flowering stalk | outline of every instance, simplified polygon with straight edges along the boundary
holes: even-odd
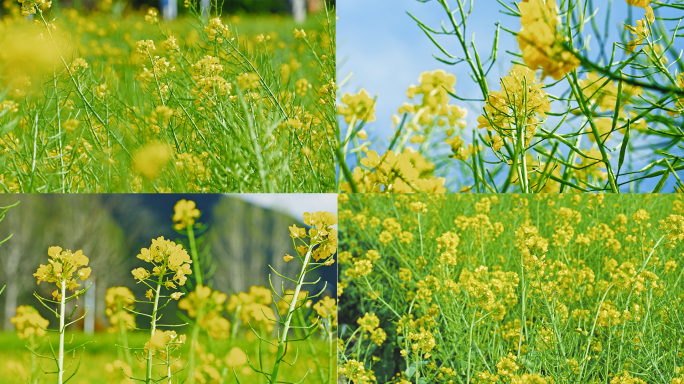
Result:
[[[249,363],[253,370],[264,375],[269,384],[277,383],[281,363],[294,364],[284,360],[289,345],[293,340],[289,338],[289,333],[292,327],[292,321],[297,312],[302,310],[310,298],[319,297],[325,289],[324,287],[318,294],[311,296],[302,290],[303,286],[316,284],[318,281],[306,282],[306,276],[323,265],[332,265],[337,248],[337,231],[333,226],[337,224],[337,217],[329,212],[317,212],[312,214],[304,213],[304,224],[312,226],[307,235],[306,228],[298,228],[295,224],[289,228],[297,256],[285,255],[284,260],[289,262],[295,259],[299,260],[302,266],[296,280],[280,274],[271,267],[276,275],[295,284],[294,290],[285,290],[283,286],[281,296],[271,284],[271,294],[281,299],[282,304],[286,305],[286,311],[283,315],[277,310],[278,319],[273,320],[282,326],[278,330],[277,337],[278,345],[274,344],[261,337],[254,327],[250,326],[256,337],[260,340],[277,347],[274,365],[269,374],[261,369],[257,369]],[[306,332],[299,340],[305,340],[314,333],[322,317],[316,317],[312,325],[301,327]],[[302,245],[297,245],[297,240],[301,241]],[[303,240],[309,238],[309,243]],[[234,371],[235,378],[239,381]]]
[[[203,286],[203,271],[199,260],[193,228],[195,223],[195,219],[200,217],[201,213],[196,207],[194,201],[188,201],[183,199],[177,202],[174,208],[173,222],[177,222],[174,227],[178,232],[185,227],[188,238],[192,260],[195,265],[195,286],[199,288]],[[190,353],[188,366],[189,376],[189,384],[194,384],[195,378],[194,374],[196,361],[196,344],[198,340],[200,329],[199,324],[202,320],[203,312],[200,308],[196,317],[196,321],[192,325],[192,330],[190,344]]]
[[[162,286],[169,290],[175,289],[177,284],[181,286],[185,284],[188,275],[192,273],[190,257],[180,244],[159,237],[152,240],[152,245],[148,248],[143,248],[137,258],[150,263],[155,267],[151,273],[144,268],[136,268],[132,272],[135,279],[149,287],[146,296],[151,301],[145,302],[153,304],[151,315],[142,314],[151,318],[150,339],[142,349],[145,354],[146,365],[145,382],[149,384],[155,382],[153,375],[154,358],[160,360],[167,368],[166,376],[171,379],[171,373],[168,368],[172,360],[171,353],[180,348],[185,341],[185,335],[178,336],[175,331],[161,331],[158,327],[158,322],[162,316],[158,314],[170,301],[180,299],[183,293],[179,292],[174,292],[169,295],[162,295]],[[160,304],[160,298],[168,298],[165,303]]]
[[[308,249],[305,256],[294,293],[287,312],[278,346],[278,350],[276,354],[276,359],[270,378],[270,383],[276,383],[280,364],[283,360],[285,355],[288,339],[287,339],[291,321],[295,311],[297,308],[297,299],[304,283],[304,279],[306,275],[308,265],[311,257],[311,253],[313,249],[313,243]]]
[[[21,305],[16,310],[16,316],[9,320],[15,327],[17,331],[17,336],[21,339],[28,339],[29,349],[34,350],[38,347],[38,343],[36,342],[36,338],[43,338],[47,333],[46,329],[50,322],[43,318],[33,306]],[[30,357],[30,371],[28,381],[30,384],[34,384],[38,382],[37,371],[38,367],[36,355],[32,353]]]
[[[60,337],[59,343],[58,362],[58,382],[59,384],[63,383],[63,376],[64,370],[63,366],[64,360],[64,345],[65,315],[66,286],[64,280],[61,283],[61,290],[60,313],[59,317],[60,321],[59,331]]]
[[[59,319],[59,344],[57,357],[39,356],[32,348],[28,349],[37,356],[56,361],[57,367],[58,384],[62,384],[75,375],[75,371],[70,377],[65,379],[64,356],[65,333],[66,327],[79,321],[87,315],[88,307],[82,316],[68,323],[74,312],[67,317],[66,304],[70,301],[84,294],[90,286],[82,290],[74,290],[81,285],[76,280],[86,281],[92,271],[88,266],[89,260],[80,250],[74,253],[68,250],[63,251],[61,247],[50,247],[47,252],[50,257],[48,265],[41,265],[34,275],[38,280],[38,285],[43,281],[56,284],[58,288],[52,295],[54,300],[44,299],[36,293],[33,294],[44,306],[52,311]],[[59,305],[59,313],[47,305],[46,301]],[[67,297],[67,290],[75,291],[73,295]]]

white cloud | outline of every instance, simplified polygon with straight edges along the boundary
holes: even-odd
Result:
[[[266,208],[277,210],[291,215],[301,221],[305,212],[327,211],[337,214],[337,194],[330,193],[326,194],[305,193],[297,194],[280,194],[256,193],[254,194],[228,194],[229,196],[241,199],[256,205]]]

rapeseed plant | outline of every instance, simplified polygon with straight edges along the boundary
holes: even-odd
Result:
[[[10,321],[15,327],[19,338],[28,342],[29,348],[35,350],[38,346],[38,341],[42,339],[47,333],[47,329],[49,324],[48,320],[43,318],[33,306],[23,305],[16,308],[16,316],[11,318]],[[28,375],[27,379],[29,383],[37,383],[39,379],[37,369],[38,371],[37,357],[35,354],[31,354],[30,358]]]
[[[118,349],[118,359],[114,362],[112,367],[123,371],[128,377],[132,376],[132,369],[134,365],[128,340],[128,332],[136,329],[135,296],[127,287],[109,287],[105,299],[106,306],[105,313],[109,318],[110,324],[113,326],[107,330],[111,332],[119,332],[121,345],[123,348]]]
[[[64,250],[58,246],[48,247],[48,265],[41,264],[37,271],[33,274],[39,284],[44,281],[48,283],[53,283],[58,287],[52,294],[52,299],[44,298],[34,292],[34,296],[59,319],[59,329],[50,331],[59,333],[59,345],[57,351],[52,350],[52,357],[39,355],[32,347],[27,347],[36,356],[54,361],[57,369],[46,373],[57,374],[57,383],[62,384],[76,375],[81,362],[67,378],[66,374],[65,359],[66,354],[72,352],[72,359],[69,367],[73,365],[77,348],[85,350],[84,345],[65,351],[65,341],[66,327],[81,320],[86,316],[88,310],[87,306],[83,315],[71,321],[77,307],[77,305],[70,315],[66,313],[66,304],[84,294],[88,290],[89,286],[81,290],[75,289],[81,286],[78,281],[84,282],[91,275],[91,268],[87,267],[90,259],[80,250],[75,252]],[[58,309],[53,309],[47,303],[57,304]],[[70,296],[67,291],[73,292]]]
[[[271,283],[270,290],[265,289],[261,291],[264,300],[270,304],[272,297],[280,299],[277,305],[280,310],[274,312],[262,310],[262,317],[269,323],[272,331],[277,324],[277,337],[274,343],[261,336],[250,322],[250,328],[260,343],[265,342],[275,350],[275,361],[271,370],[263,366],[261,348],[259,348],[259,366],[254,366],[248,359],[248,363],[253,370],[265,377],[268,383],[277,383],[282,364],[295,365],[298,352],[291,363],[285,360],[290,345],[295,341],[308,340],[318,328],[323,328],[326,332],[326,337],[329,341],[330,348],[328,357],[330,369],[334,358],[332,351],[332,325],[333,311],[336,318],[336,308],[334,299],[326,298],[318,308],[310,324],[304,320],[302,312],[311,305],[312,301],[323,293],[324,287],[319,293],[312,295],[301,289],[307,285],[314,285],[317,281],[307,281],[306,276],[322,266],[334,264],[337,247],[337,217],[328,211],[303,214],[304,224],[310,226],[309,230],[292,225],[289,229],[296,255],[287,255],[283,258],[287,263],[297,259],[301,264],[301,271],[294,278],[282,275],[270,267],[275,274],[294,285],[294,289],[285,289],[285,282],[278,291]],[[326,379],[321,372],[321,381],[329,383],[334,381],[333,371],[331,368]],[[307,370],[300,382],[303,382],[311,370]],[[297,316],[302,323],[296,325]],[[292,331],[294,336],[299,338],[289,337]],[[315,352],[313,345],[309,344],[310,348]],[[240,382],[234,370],[235,379]]]
[[[590,383],[680,383],[682,369],[679,363],[682,333],[676,325],[682,310],[681,276],[684,233],[684,201],[675,195],[635,195],[623,196],[587,195],[412,195],[340,195],[341,251],[339,255],[341,295],[340,374],[350,383]]]
[[[184,286],[188,275],[192,274],[191,263],[193,262],[187,252],[181,245],[169,240],[160,237],[152,240],[150,248],[143,248],[137,258],[152,264],[153,268],[152,272],[142,267],[131,270],[137,283],[143,283],[149,288],[146,294],[148,301],[135,301],[139,303],[152,304],[152,310],[149,314],[138,312],[138,315],[150,317],[149,341],[141,348],[133,348],[138,356],[138,352],[146,363],[145,378],[140,380],[148,384],[166,379],[170,382],[173,376],[172,365],[179,357],[172,356],[185,342],[187,336],[178,334],[173,330],[163,331],[157,326],[162,314],[158,312],[165,307],[173,300],[178,300],[183,296],[182,292],[176,290],[178,286]],[[165,366],[165,374],[158,379],[153,377],[153,368],[156,364]],[[168,294],[163,294],[162,286]]]

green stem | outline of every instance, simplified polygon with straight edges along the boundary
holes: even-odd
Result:
[[[188,365],[189,378],[188,381],[189,384],[194,384],[195,382],[194,369],[195,371],[195,363],[196,345],[200,330],[199,323],[202,315],[200,311],[197,317],[193,329],[191,338],[190,353]]]
[[[126,324],[121,316],[119,316],[119,324],[122,341],[124,348],[124,353],[127,363],[132,370],[133,364],[132,359],[129,348],[126,329]],[[122,305],[119,303],[120,311],[123,311]]]
[[[612,193],[619,193],[614,174],[611,164],[610,164],[606,150],[597,127],[588,108],[586,101],[577,77],[576,72],[571,72],[572,78],[567,77],[573,92],[583,113],[586,117],[591,127],[596,143],[597,144],[601,154],[602,160],[606,168],[610,188]]]
[[[275,384],[277,381],[277,377],[281,361],[284,359],[285,349],[287,342],[287,338],[291,322],[297,303],[297,299],[303,285],[307,267],[311,257],[311,253],[315,244],[313,241],[306,254],[293,296],[291,303],[290,303],[283,330],[281,340],[279,340],[279,345],[273,370],[269,380],[269,384]]]
[[[312,342],[311,339],[307,337],[306,339],[311,355],[311,356],[315,357],[317,363],[319,362],[316,351],[315,347]],[[305,325],[306,321],[301,311],[298,311],[297,313],[301,325]],[[322,383],[326,383],[326,379],[322,370],[323,369],[317,369],[318,373]],[[302,337],[306,335],[305,330],[301,329],[300,330],[301,335],[297,335],[298,337]]]
[[[30,383],[35,384],[39,383],[38,382],[38,378],[36,376],[36,371],[37,366],[36,361],[37,363],[36,355],[32,353],[30,359]],[[32,349],[36,351],[37,347],[35,340],[35,335],[31,333],[29,340]]]
[[[62,281],[61,284],[60,317],[60,326],[59,330],[60,336],[59,346],[58,363],[58,384],[63,384],[64,364],[64,353],[65,315],[66,293],[66,281]]]
[[[191,256],[195,266],[194,270],[196,281],[197,286],[203,286],[203,282],[202,269],[199,263],[199,259],[196,244],[194,233],[192,226],[186,223],[187,232],[189,240]]]
[[[157,313],[162,282],[166,266],[164,265],[160,272],[156,290],[153,310],[151,320],[151,325],[150,342],[148,345],[147,368],[146,381],[147,384],[152,384],[153,382],[152,378],[153,358],[153,347],[151,342],[156,330]]]
[[[331,315],[329,324],[330,328],[327,331],[327,335],[329,342],[329,354],[328,358],[329,364],[329,370],[327,382],[329,384],[333,384],[333,374],[334,360],[336,356],[337,355],[333,355],[333,348],[332,325],[332,315]]]

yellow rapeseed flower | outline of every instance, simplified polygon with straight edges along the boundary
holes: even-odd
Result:
[[[182,199],[177,202],[174,207],[174,211],[173,222],[177,224],[173,225],[175,229],[180,230],[186,228],[186,226],[190,226],[194,225],[196,219],[200,217],[201,213],[196,207],[195,201]]]
[[[345,122],[350,123],[355,119],[367,122],[372,122],[376,120],[375,113],[375,100],[369,95],[365,89],[361,89],[356,95],[346,94],[342,97],[341,101],[345,106],[339,106],[338,111],[339,114],[344,116]]]

